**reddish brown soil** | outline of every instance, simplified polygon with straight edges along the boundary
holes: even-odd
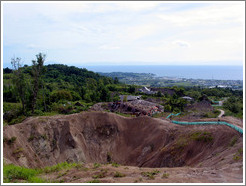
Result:
[[[224,169],[200,167],[186,167],[164,168],[147,168],[132,166],[124,166],[114,167],[110,164],[103,164],[98,168],[94,168],[93,164],[85,164],[84,166],[77,168],[73,168],[69,170],[62,170],[58,172],[54,172],[47,175],[47,174],[42,175],[41,177],[50,181],[55,180],[59,182],[61,180],[67,183],[83,183],[88,182],[93,180],[97,180],[102,183],[219,183],[235,183],[242,182],[242,175],[242,169],[241,165],[225,165]],[[145,176],[143,173],[150,172],[154,171],[160,171],[152,177]],[[116,172],[122,173],[123,177],[116,177],[114,176]],[[94,179],[96,178],[94,177],[102,173],[104,172],[103,177]]]
[[[122,165],[129,166],[156,168],[165,167],[161,170],[169,170],[173,173],[168,182],[175,182],[175,174],[177,174],[176,182],[218,182],[242,182],[243,174],[242,165],[242,153],[238,153],[243,146],[243,137],[237,131],[225,126],[182,126],[176,125],[164,120],[151,118],[146,116],[134,118],[126,118],[112,113],[98,112],[85,112],[78,114],[53,116],[51,117],[31,117],[19,124],[4,127],[4,147],[3,149],[5,162],[28,167],[42,167],[55,164],[66,161],[71,162],[79,162],[92,163],[96,162],[103,163],[110,161],[116,162]],[[194,135],[199,132],[209,134],[209,140],[205,134],[205,138],[195,139]],[[12,143],[7,142],[12,137],[16,137],[16,141]],[[181,179],[182,175],[190,175],[190,179]],[[156,179],[155,181],[151,180],[150,182],[162,182],[164,179]],[[228,172],[232,169],[236,169],[232,175]],[[236,143],[232,145],[232,139],[236,139]],[[214,171],[218,178],[211,179],[214,177]],[[133,168],[128,171],[133,171],[139,168]],[[169,168],[166,167],[183,167],[184,168]],[[128,182],[126,178],[121,182]]]

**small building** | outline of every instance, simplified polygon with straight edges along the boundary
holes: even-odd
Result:
[[[122,103],[123,102],[125,98],[127,100],[125,101],[129,101],[140,100],[141,99],[141,95],[137,96],[127,95],[120,95],[120,99]]]
[[[194,99],[188,96],[185,96],[181,98],[191,101]]]

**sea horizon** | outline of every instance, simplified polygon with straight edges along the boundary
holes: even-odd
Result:
[[[243,80],[243,66],[221,65],[103,65],[97,66],[78,66],[81,68],[85,68],[91,71],[98,72],[106,73],[115,72],[122,72],[145,73],[150,73],[154,74],[158,77],[171,77],[191,79],[202,79],[225,80]]]

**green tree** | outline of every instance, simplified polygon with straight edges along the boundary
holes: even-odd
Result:
[[[21,66],[21,58],[20,58],[16,57],[18,58],[13,58],[11,59],[11,63],[13,67],[13,77],[12,81],[15,86],[17,95],[21,101],[22,106],[22,110],[25,115],[26,113],[26,107],[28,103],[28,85],[27,80],[24,73],[23,74],[23,70]]]
[[[110,97],[110,95],[109,90],[105,87],[103,87],[101,91],[101,96],[100,97],[101,101],[109,101]]]
[[[115,77],[114,80],[114,84],[119,84],[119,82],[118,77]]]
[[[32,60],[32,67],[33,85],[33,89],[32,106],[31,104],[32,109],[32,113],[34,113],[35,108],[37,100],[38,93],[41,85],[42,83],[42,79],[41,79],[44,72],[45,72],[44,63],[46,56],[45,54],[40,53],[36,55],[36,60]]]
[[[51,101],[53,102],[57,102],[61,100],[66,100],[71,101],[73,98],[70,92],[71,91],[65,90],[55,90],[57,91],[53,91],[51,94]]]

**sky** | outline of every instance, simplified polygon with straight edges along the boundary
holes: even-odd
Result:
[[[120,65],[239,65],[243,65],[245,58],[245,1],[217,2],[194,2],[190,3],[186,2],[144,2],[69,2],[15,3],[1,2],[3,11],[2,12],[3,27],[1,27],[3,34],[3,67],[11,67],[10,60],[14,57],[20,57],[23,64],[31,65],[31,61],[35,59],[35,55],[41,52],[46,54],[46,64],[58,63],[77,66]]]

